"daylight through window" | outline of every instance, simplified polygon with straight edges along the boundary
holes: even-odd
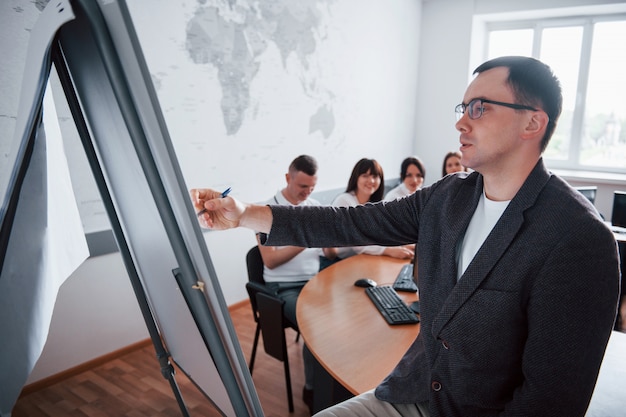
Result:
[[[519,55],[532,56],[542,60],[552,68],[561,81],[563,90],[563,111],[556,131],[544,156],[551,167],[626,173],[626,49],[623,44],[626,37],[626,15],[592,16],[580,18],[534,20],[527,22],[500,22],[487,25],[487,59],[504,55]]]

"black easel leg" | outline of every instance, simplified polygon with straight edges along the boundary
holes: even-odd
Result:
[[[52,59],[60,79],[69,107],[71,111],[88,160],[110,220],[111,226],[128,273],[132,286],[149,333],[156,352],[156,356],[161,366],[161,372],[164,378],[168,380],[184,417],[189,417],[189,413],[174,376],[175,371],[169,360],[170,355],[164,347],[153,316],[148,303],[147,298],[135,267],[118,218],[94,149],[87,126],[85,121],[64,59],[56,39],[52,48]]]

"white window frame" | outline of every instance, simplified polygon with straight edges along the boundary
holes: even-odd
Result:
[[[600,8],[596,7],[557,9],[530,11],[474,16],[472,48],[469,59],[476,64],[469,67],[474,68],[481,62],[487,60],[489,36],[490,32],[498,30],[531,29],[534,34],[533,39],[532,56],[538,59],[540,51],[542,29],[570,26],[583,26],[583,33],[578,85],[570,140],[569,153],[566,160],[546,159],[546,163],[552,168],[564,171],[568,171],[576,176],[612,179],[622,181],[626,178],[626,169],[590,166],[582,165],[578,162],[581,145],[581,136],[586,92],[588,80],[592,41],[592,25],[599,22],[626,20],[626,2],[612,7]]]

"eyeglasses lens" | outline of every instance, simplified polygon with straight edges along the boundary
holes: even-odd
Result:
[[[469,116],[472,120],[480,118],[482,116],[483,106],[482,101],[478,99],[475,99],[471,101],[470,102],[467,107],[468,107],[467,111],[469,112]]]
[[[456,120],[459,121],[462,117],[465,111],[465,105],[463,104],[458,104],[455,108],[455,112]]]
[[[463,115],[467,112],[470,119],[474,120],[480,118],[482,115],[483,109],[483,105],[482,100],[478,99],[474,99],[467,104],[460,104],[455,107],[455,112],[457,121],[461,119]]]

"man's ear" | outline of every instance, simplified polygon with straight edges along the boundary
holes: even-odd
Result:
[[[542,138],[549,121],[549,117],[545,112],[541,111],[535,111],[529,119],[524,131],[524,137],[532,137],[540,135]]]

